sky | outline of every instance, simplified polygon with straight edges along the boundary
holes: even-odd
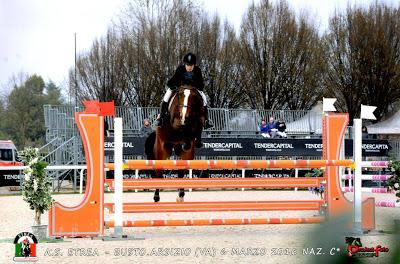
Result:
[[[0,0],[0,89],[6,89],[11,77],[22,72],[30,75],[37,74],[43,77],[46,82],[51,80],[64,89],[68,89],[68,70],[74,66],[74,33],[77,37],[77,54],[82,53],[89,50],[94,40],[104,35],[111,24],[126,6],[129,0]],[[335,9],[346,9],[348,0],[288,0],[291,7],[297,12],[307,9],[323,31],[328,25],[328,19]],[[193,0],[211,14],[217,12],[222,18],[226,19],[239,29],[243,14],[251,2],[259,3],[259,0]],[[376,0],[349,0],[351,4],[366,5]],[[400,0],[380,0],[390,4],[398,4]]]

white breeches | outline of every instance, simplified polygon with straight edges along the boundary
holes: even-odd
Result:
[[[202,96],[203,102],[203,106],[207,106],[207,99],[203,91],[199,91],[200,95]]]
[[[172,94],[172,90],[169,88],[168,88],[163,98],[164,103],[165,102],[168,102]],[[200,95],[202,96],[203,102],[203,106],[207,106],[207,100],[206,96],[203,91],[199,91]]]
[[[168,88],[163,98],[164,103],[165,102],[168,102],[172,94],[172,90],[169,88]]]
[[[277,135],[283,138],[286,138],[287,136],[286,132],[277,131]]]

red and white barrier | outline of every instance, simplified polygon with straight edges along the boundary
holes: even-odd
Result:
[[[378,187],[372,188],[362,187],[361,190],[361,192],[374,193],[392,193],[392,192],[387,190],[387,188],[383,187]],[[345,192],[354,192],[355,187],[342,187],[342,191]]]
[[[387,181],[393,175],[375,174],[377,175],[362,174],[362,180],[370,180],[383,181]],[[344,180],[352,180],[354,179],[354,175],[352,174],[345,174],[340,177]]]
[[[380,207],[389,207],[393,208],[400,207],[400,201],[376,201],[375,204],[375,206]]]
[[[361,167],[368,168],[388,168],[390,164],[390,161],[362,161],[361,163]]]

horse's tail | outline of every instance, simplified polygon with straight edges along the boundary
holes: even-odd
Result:
[[[146,158],[149,160],[153,160],[155,159],[154,150],[154,146],[156,138],[156,133],[154,130],[147,138],[145,142],[145,150]]]

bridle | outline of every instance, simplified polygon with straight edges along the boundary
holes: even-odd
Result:
[[[176,106],[179,110],[179,114],[180,124],[183,125],[185,124],[185,118],[187,111],[192,109],[194,107],[193,106],[189,104],[190,95],[191,96],[195,96],[197,92],[197,94],[199,94],[197,90],[193,87],[188,86],[190,87],[180,87],[176,94],[173,96],[178,100],[178,104]],[[183,102],[181,102],[182,96],[180,92],[182,89],[184,94]],[[170,107],[174,99],[173,97],[170,102]]]

